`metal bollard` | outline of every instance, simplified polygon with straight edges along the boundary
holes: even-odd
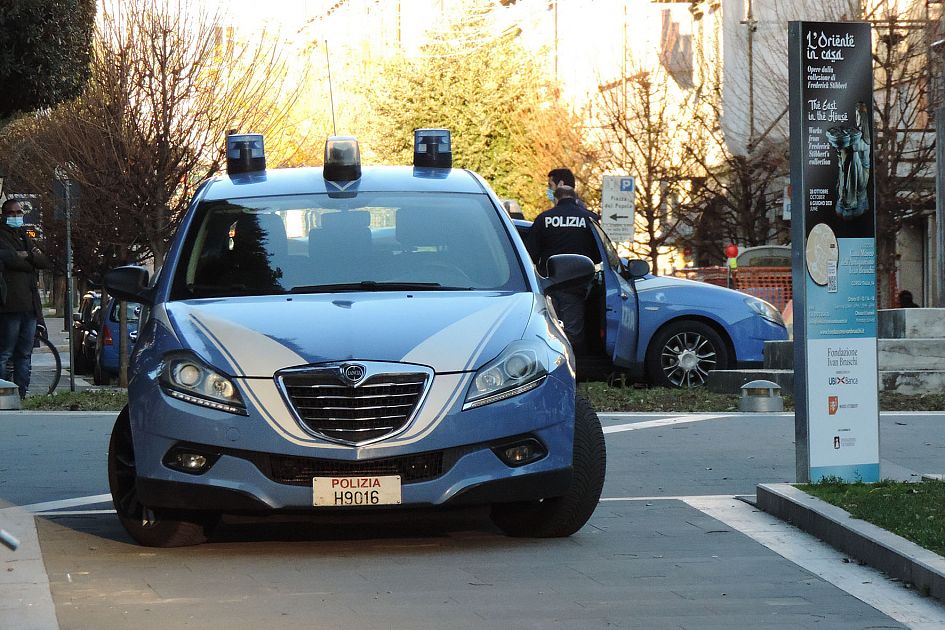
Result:
[[[21,404],[20,400],[18,387],[15,383],[5,380],[0,379],[0,410],[17,410],[21,408]]]
[[[783,399],[779,393],[781,387],[776,383],[766,380],[756,380],[745,384],[741,387],[742,395],[738,402],[738,410],[746,412],[779,412],[784,410]]]

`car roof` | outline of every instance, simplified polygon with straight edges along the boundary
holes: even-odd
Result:
[[[362,168],[361,178],[353,182],[330,183],[324,179],[322,167],[311,167],[276,169],[236,175],[222,175],[210,179],[203,196],[203,200],[216,200],[237,198],[339,192],[417,192],[486,193],[486,189],[476,175],[465,169],[420,168],[402,166],[369,166]]]

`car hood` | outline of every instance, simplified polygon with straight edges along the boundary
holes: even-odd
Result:
[[[398,362],[426,365],[441,373],[476,370],[497,355],[510,342],[521,338],[534,307],[534,294],[485,292],[444,294],[435,292],[386,293],[326,294],[292,296],[236,297],[173,302],[165,305],[166,324],[175,332],[183,347],[191,349],[210,364],[235,376],[270,378],[278,369],[327,362],[350,360]]]

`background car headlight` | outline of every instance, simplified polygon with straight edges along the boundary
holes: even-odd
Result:
[[[227,376],[220,373],[190,354],[175,354],[165,358],[164,365],[159,378],[163,391],[173,397],[191,403],[236,414],[246,415],[245,406],[234,384]]]
[[[745,300],[746,305],[753,311],[762,317],[780,326],[785,326],[783,318],[781,314],[774,306],[763,300],[756,298],[750,298]]]
[[[535,388],[547,377],[549,362],[549,349],[537,341],[526,341],[520,340],[508,345],[498,357],[484,366],[477,372],[469,389],[463,409],[471,409],[515,396]]]

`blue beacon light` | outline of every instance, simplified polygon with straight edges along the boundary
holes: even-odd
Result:
[[[324,164],[323,173],[326,180],[334,182],[346,182],[358,180],[361,176],[361,167],[359,147],[357,140],[353,137],[347,136],[330,136],[327,140],[325,146]]]
[[[263,134],[245,134],[229,133],[226,138],[227,150],[227,173],[231,175],[247,173],[266,171],[266,164]]]
[[[451,142],[450,131],[442,128],[434,129],[414,129],[414,166],[432,168],[452,168]]]

